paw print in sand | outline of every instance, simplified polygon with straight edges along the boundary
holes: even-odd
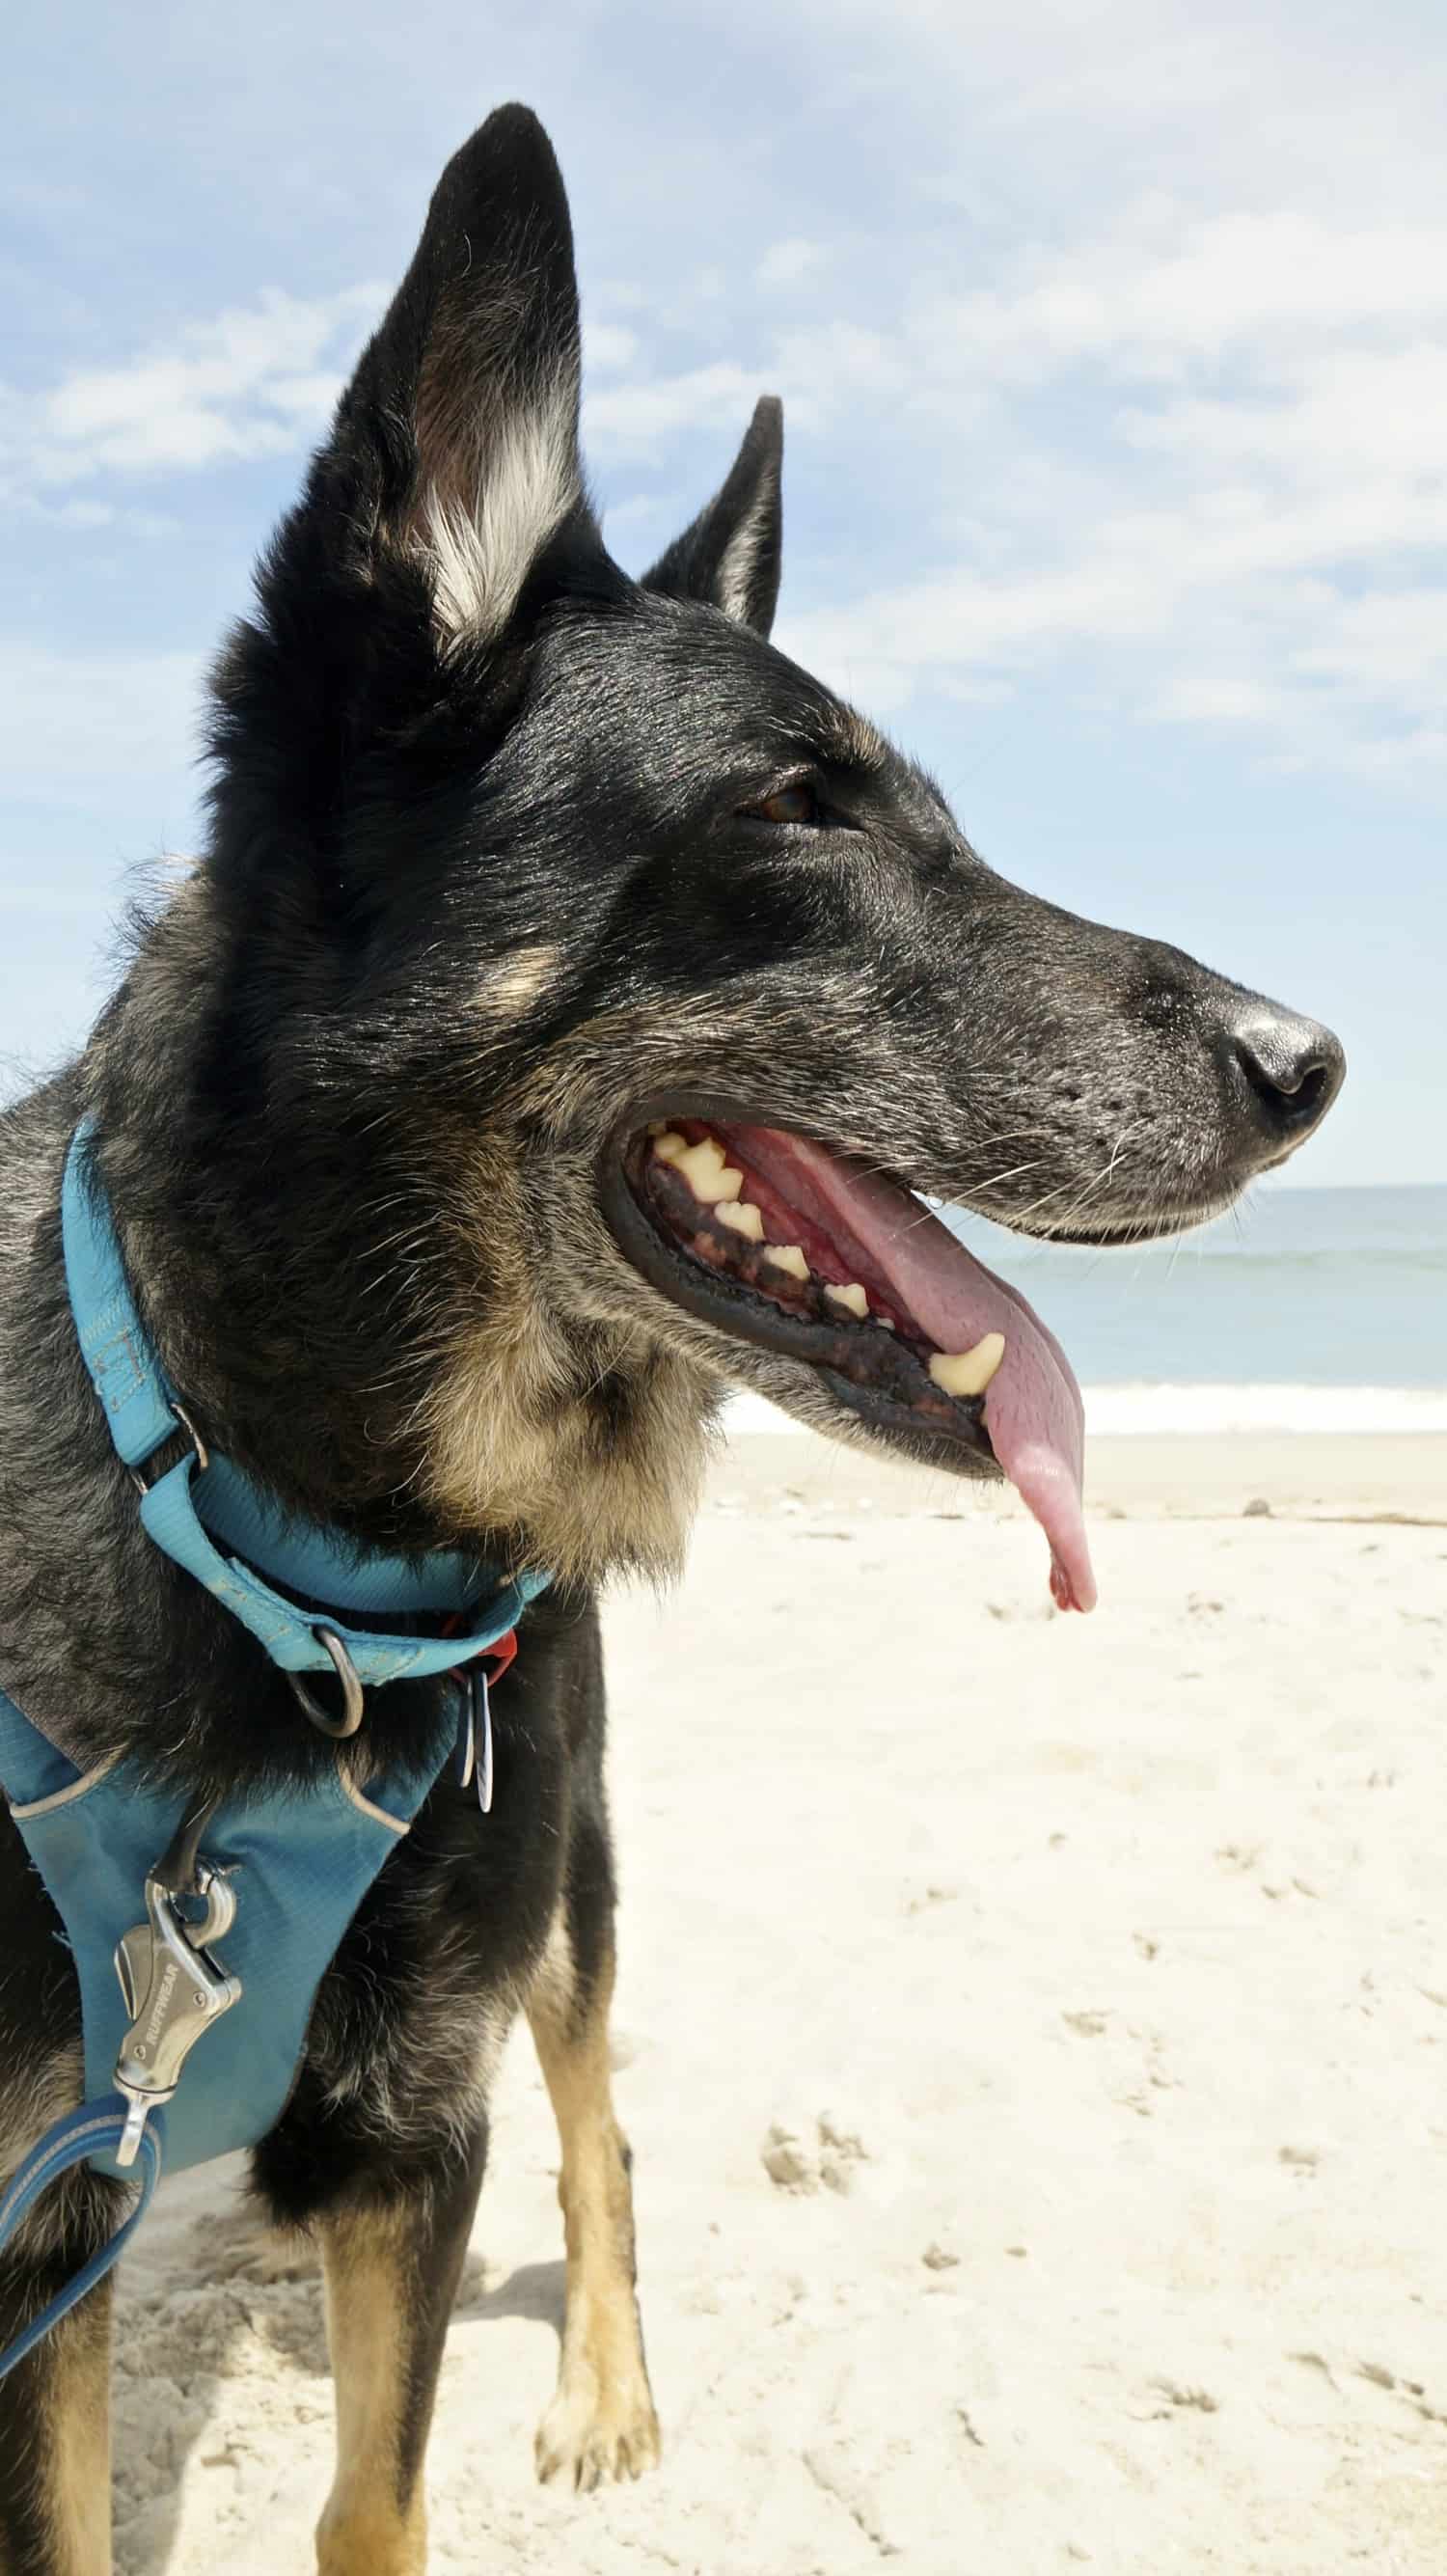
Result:
[[[777,2188],[799,2195],[816,2192],[822,2186],[843,2195],[852,2190],[858,2165],[871,2159],[857,2128],[828,2112],[821,2112],[813,2124],[814,2137],[782,2122],[772,2123],[760,2151],[765,2171]]]

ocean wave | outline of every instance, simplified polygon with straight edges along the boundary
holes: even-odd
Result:
[[[1447,1390],[1364,1385],[1136,1383],[1090,1386],[1084,1390],[1088,1431],[1105,1436],[1271,1432],[1298,1433],[1447,1433]]]
[[[1242,1433],[1447,1433],[1447,1389],[1291,1384],[1122,1383],[1087,1386],[1084,1391],[1088,1431],[1102,1436],[1195,1435]],[[725,1417],[728,1435],[786,1431],[794,1427],[791,1418],[758,1396],[741,1393],[730,1399]]]
[[[1171,1243],[1128,1246],[1105,1255],[1100,1248],[1049,1247],[1022,1261],[1017,1242],[1011,1245],[1012,1267],[1021,1278],[1029,1268],[1050,1269],[1065,1277],[1073,1273],[1103,1278],[1102,1261],[1109,1258],[1120,1273],[1130,1268],[1143,1277],[1159,1272],[1172,1278],[1204,1267],[1216,1281],[1223,1272],[1239,1273],[1267,1284],[1278,1274],[1321,1273],[1348,1285],[1356,1273],[1385,1273],[1436,1280],[1447,1278],[1447,1248],[1386,1242],[1379,1244],[1325,1243],[1313,1246],[1260,1248],[1248,1245],[1177,1239]]]

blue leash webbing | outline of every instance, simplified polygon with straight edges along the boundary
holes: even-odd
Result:
[[[44,2134],[0,2196],[0,2250],[5,2247],[40,2194],[67,2171],[119,2146],[127,2115],[127,2106],[115,2095],[109,2103],[90,2103],[56,2121]],[[164,2113],[153,2112],[140,2138],[138,2198],[116,2231],[27,2325],[0,2356],[0,2381],[7,2377],[63,2318],[110,2272],[145,2215],[162,2169]]]

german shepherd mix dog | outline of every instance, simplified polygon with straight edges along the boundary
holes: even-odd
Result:
[[[781,413],[763,400],[723,489],[640,583],[606,553],[578,462],[579,322],[567,203],[548,140],[527,111],[495,113],[445,170],[408,276],[364,356],[215,672],[210,845],[183,888],[139,932],[129,972],[81,1058],[0,1121],[0,1684],[83,1767],[124,1756],[189,1800],[311,1778],[336,1756],[253,1638],[143,1535],[67,1312],[58,1209],[66,1144],[84,1115],[144,1323],[203,1435],[295,1512],[389,1551],[460,1547],[553,1571],[496,1708],[496,1812],[444,1778],[375,1883],[322,1985],[291,2103],[252,2161],[265,2212],[319,2243],[334,2344],[340,2460],[318,2543],[329,2576],[417,2576],[424,2563],[423,2453],[441,2347],[486,2158],[488,2082],[512,2016],[527,2012],[559,2122],[568,2290],[559,2384],[536,2441],[539,2472],[585,2485],[650,2465],[659,2443],[635,2300],[629,2161],[608,2092],[614,1885],[603,1781],[603,1693],[595,1586],[616,1569],[677,1570],[724,1390],[743,1384],[832,1436],[1018,1486],[1048,1536],[1056,1601],[1089,1608],[1078,1393],[1063,1353],[1023,1301],[964,1253],[912,1191],[1075,1242],[1132,1241],[1204,1220],[1316,1128],[1344,1070],[1336,1039],[1163,945],[1075,918],[1003,882],[973,853],[930,780],[768,640],[780,569]],[[9,2576],[96,2576],[108,2566],[107,2299],[99,2290],[5,2383],[0,2423],[0,2561]],[[0,2173],[81,2093],[73,1966],[7,1811],[0,1829]],[[42,2198],[0,2277],[6,2341],[116,2224],[120,2186],[87,2169]],[[358,1761],[381,1767],[433,1735],[446,1681],[400,1681],[370,1696]]]

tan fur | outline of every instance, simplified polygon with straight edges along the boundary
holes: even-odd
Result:
[[[565,1579],[597,1580],[625,1565],[666,1580],[680,1569],[699,1493],[724,1367],[835,1433],[855,1435],[855,1420],[789,1364],[739,1346],[725,1357],[716,1334],[645,1282],[614,1244],[598,1209],[597,1156],[627,1097],[641,1098],[653,1084],[675,1091],[730,1089],[742,1052],[757,1040],[757,994],[697,1002],[686,1015],[625,1008],[600,1012],[547,1052],[486,1133],[458,1137],[454,1184],[439,1220],[459,1230],[457,1269],[485,1268],[485,1287],[466,1323],[437,1352],[431,1387],[418,1423],[424,1452],[419,1482],[443,1517],[457,1527],[514,1531],[519,1552]],[[769,1010],[781,1123],[790,1123],[786,1068],[828,1042],[816,994],[791,999],[782,988]],[[836,1005],[841,1032],[866,1024],[866,995],[841,980]],[[627,1388],[626,1408],[601,1407],[597,1391],[610,1377]]]
[[[111,2576],[110,2503],[110,2400],[109,2389],[111,2284],[107,2280],[51,2332],[29,2369],[36,2374],[38,2400],[29,2429],[33,2503],[45,2536],[45,2576]],[[14,2534],[0,2527],[0,2576],[20,2576],[21,2561],[13,2554]],[[23,2565],[28,2571],[35,2562],[27,2551]]]
[[[338,2463],[335,2481],[317,2532],[319,2576],[424,2576],[426,2552],[425,2506],[421,2476],[402,2493],[401,2426],[407,2376],[402,2324],[407,2310],[410,2249],[404,2220],[352,2215],[332,2218],[321,2228],[328,2330],[336,2389]]]
[[[49,2466],[49,2504],[54,2576],[108,2576],[111,2568],[110,2306],[108,2282],[98,2297],[94,2292],[52,2338],[51,2412],[53,2449]]]
[[[37,2138],[59,2117],[78,2106],[84,2095],[82,2051],[78,2039],[32,2063],[21,2064],[8,2078],[0,2104],[0,2184],[6,2182],[32,2148]],[[48,2193],[37,2207],[36,2242],[49,2240],[56,2206]]]
[[[545,942],[513,950],[506,958],[488,964],[478,982],[477,1001],[481,1010],[509,1021],[523,1014],[556,980],[564,952],[554,943]]]
[[[558,1922],[529,2002],[529,2019],[558,2124],[562,2153],[558,2190],[565,2226],[567,2263],[565,2328],[557,2389],[535,2437],[540,2478],[569,2477],[576,2487],[590,2488],[606,2477],[638,2476],[660,2458],[660,2436],[645,2364],[636,2294],[633,2206],[625,2143],[613,2110],[608,2059],[608,2014],[613,1982],[611,1963],[594,1992],[579,2006],[564,1929]]]
[[[889,746],[872,722],[853,708],[841,707],[838,712],[841,720],[838,727],[838,756],[847,764],[868,769],[883,770],[890,758]]]
[[[544,1564],[562,1581],[595,1581],[626,1567],[666,1581],[681,1568],[727,1372],[834,1436],[867,1448],[871,1436],[797,1364],[722,1339],[645,1281],[613,1242],[598,1205],[598,1154],[626,1102],[653,1090],[729,1092],[758,1040],[759,993],[741,991],[662,1010],[633,1006],[602,1010],[546,1050],[521,1081],[498,1089],[486,1120],[432,1132],[428,1155],[438,1177],[425,1273],[461,1287],[421,1320],[412,1355],[420,1381],[401,1431],[414,1456],[410,1482],[458,1536],[485,1531],[511,1548],[514,1564]],[[206,980],[213,890],[203,871],[172,898],[133,974],[135,1005],[158,1031],[173,1030],[179,1061],[192,1036],[185,996]],[[840,978],[830,1015],[781,968],[771,984],[767,1014],[777,1120],[811,1126],[808,1102],[790,1099],[789,1068],[837,1041],[859,1055],[871,1021],[868,978]],[[478,1092],[508,1069],[517,1014],[545,997],[562,960],[542,939],[480,971],[475,988]],[[170,1364],[204,1422],[212,1401],[212,1350],[174,1314]],[[864,1152],[892,1113],[893,1077],[883,1039],[876,1082],[856,1085],[863,1131],[839,1140]],[[133,1224],[125,1241],[135,1277],[162,1278],[168,1249]]]
[[[566,1579],[590,1579],[623,1562],[668,1575],[680,1566],[706,1459],[705,1425],[710,1381],[630,1325],[600,1327],[581,1374],[577,1324],[564,1325],[574,1277],[597,1264],[590,1239],[599,1230],[590,1157],[550,1157],[543,1184],[549,1204],[538,1205],[509,1140],[496,1134],[475,1144],[444,1218],[464,1234],[463,1252],[486,1260],[489,1292],[468,1332],[441,1354],[422,1422],[425,1490],[456,1526],[512,1530],[521,1553]],[[628,1372],[632,1407],[626,1425],[606,1419],[593,1400],[599,1381],[614,1367]],[[574,1263],[570,1228],[556,1226],[559,1206],[573,1218],[589,1252]],[[604,1260],[623,1265],[604,1237]]]
[[[446,1205],[438,1219],[457,1229],[456,1272],[480,1271],[479,1293],[466,1321],[437,1348],[430,1389],[419,1415],[422,1490],[452,1526],[513,1531],[519,1553],[568,1579],[597,1580],[625,1565],[665,1580],[681,1568],[725,1369],[837,1435],[866,1441],[852,1416],[794,1365],[738,1344],[725,1353],[715,1332],[649,1286],[613,1243],[598,1206],[597,1158],[621,1109],[651,1089],[727,1093],[757,1036],[758,994],[742,993],[660,1013],[634,1008],[602,1011],[550,1048],[483,1134],[459,1134]],[[816,993],[792,997],[782,979],[768,1011],[780,1124],[791,1124],[787,1068],[829,1044]],[[841,1038],[870,1025],[864,979],[856,989],[841,978],[835,1006]],[[626,1406],[600,1405],[599,1391],[610,1378],[626,1389]],[[881,1062],[877,1124],[888,1116],[889,1066]],[[791,1123],[812,1123],[804,1105]]]
[[[637,1404],[634,1434],[625,1442],[605,1441],[587,1399],[562,1390],[550,1401],[546,1367],[519,1376],[508,1369],[496,1336],[481,1336],[455,1354],[429,1398],[426,1483],[430,1496],[457,1526],[513,1529],[521,1558],[547,1566],[561,1582],[596,1579],[624,1564],[667,1578],[680,1570],[707,1454],[701,1437],[696,1376],[665,1354]]]

